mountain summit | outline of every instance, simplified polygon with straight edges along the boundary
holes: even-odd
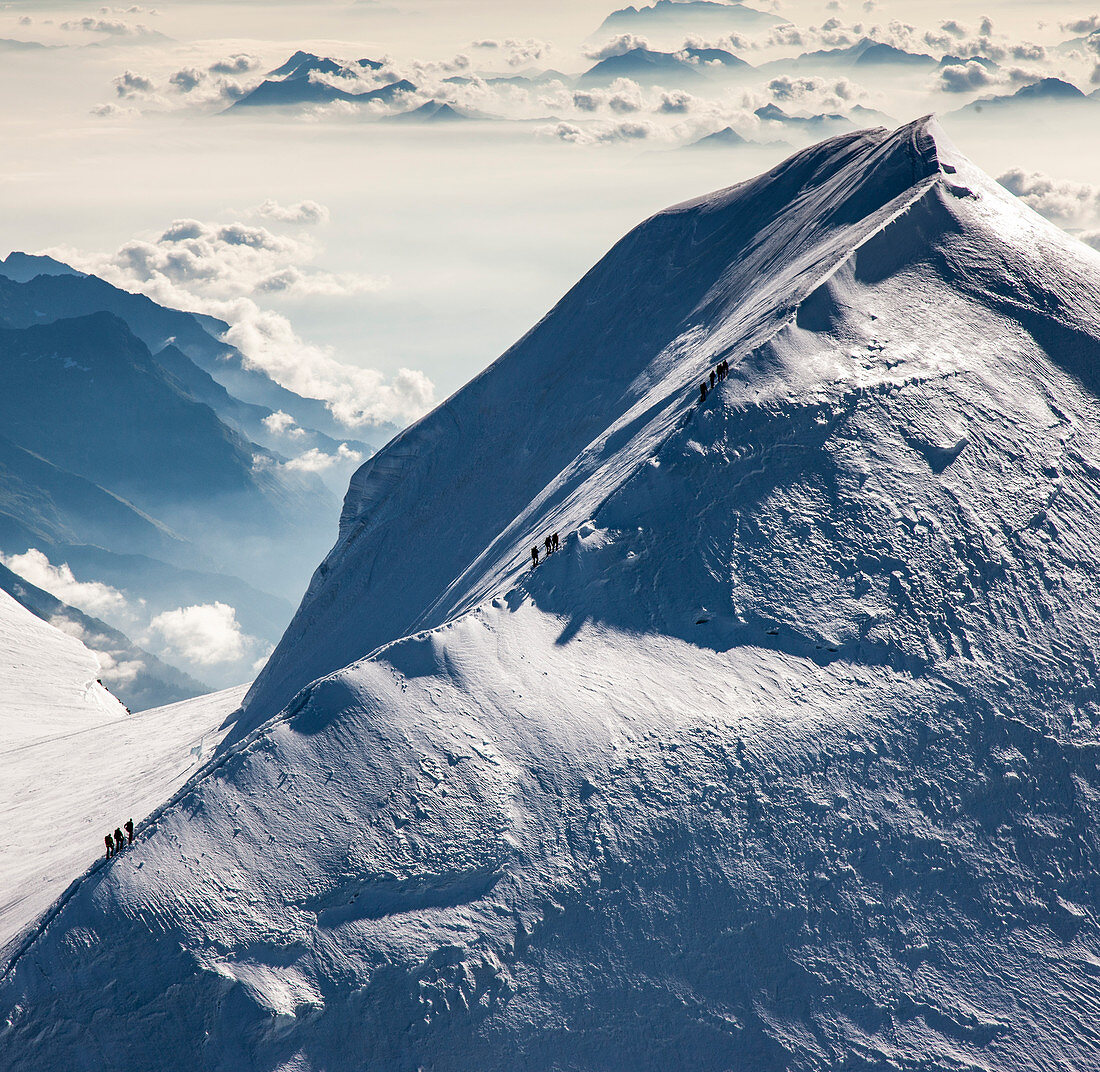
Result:
[[[824,141],[750,182],[663,211],[626,236],[530,333],[470,384],[368,461],[351,481],[338,540],[245,705],[240,732],[156,815],[127,854],[88,873],[0,981],[0,1069],[65,1067],[463,1070],[1024,1069],[1096,1066],[1100,787],[1097,676],[1100,257],[1024,208],[923,121]],[[557,531],[561,548],[533,568],[529,550]]]

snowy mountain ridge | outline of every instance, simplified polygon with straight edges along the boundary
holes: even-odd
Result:
[[[945,185],[928,125],[922,121],[884,142],[863,132],[805,151],[760,179],[666,210],[630,234],[528,335],[460,393],[462,411],[453,398],[402,434],[355,473],[345,499],[338,545],[320,569],[280,647],[258,679],[248,701],[271,711],[287,702],[297,688],[399,636],[432,627],[511,586],[527,566],[527,550],[545,530],[572,529],[592,515],[615,483],[646,461],[693,410],[701,378],[730,351],[751,351],[777,332],[854,252],[937,186]],[[530,471],[510,470],[506,488],[486,489],[492,500],[469,501],[465,481],[443,491],[441,498],[423,493],[458,451],[477,451],[468,468],[475,471],[515,441],[526,443]],[[761,245],[744,251],[738,207],[753,200],[763,186],[798,187],[820,167],[822,181],[780,219]],[[417,567],[414,578],[380,554],[370,537],[397,516],[416,517]],[[693,257],[689,227],[714,229],[701,265],[656,264],[646,258],[647,249],[686,232],[682,256]],[[603,308],[589,313],[590,293],[610,294],[618,288],[647,295],[636,306],[660,299],[653,321],[632,321],[633,309],[617,310],[618,320],[602,323]],[[534,383],[542,393],[565,386],[579,395],[577,412],[542,419],[525,397]],[[358,598],[362,579],[369,576],[385,616],[375,606],[367,623]],[[287,672],[278,653],[283,647],[294,652],[292,683],[274,692],[277,677]],[[852,219],[814,215],[837,199]],[[488,410],[485,396],[514,399],[509,408]],[[337,560],[350,576],[342,586],[331,575]],[[313,592],[323,585],[324,611],[314,610]],[[319,659],[311,661],[309,635],[319,636]],[[385,550],[404,557],[408,547],[399,545]],[[851,195],[844,188],[858,176]],[[773,385],[790,391],[801,385]]]
[[[1096,1066],[1100,924],[1100,697],[1098,693],[1100,258],[1017,203],[923,122],[832,139],[747,184],[663,212],[632,232],[499,362],[369,461],[351,482],[339,539],[219,753],[157,813],[133,850],[87,875],[0,980],[0,1068],[361,1070],[649,1069],[1048,1069]],[[532,571],[527,548],[556,529],[564,546]],[[731,374],[701,401],[698,383],[725,356]]]

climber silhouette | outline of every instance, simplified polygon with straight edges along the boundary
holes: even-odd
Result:
[[[109,861],[113,854],[114,844],[110,833],[105,835],[104,839],[106,846],[106,857]]]
[[[706,398],[707,390],[706,382],[700,384],[701,398],[701,402],[705,402]]]
[[[116,828],[114,832],[115,850],[116,855],[122,851],[124,847],[124,837],[120,828]]]
[[[127,835],[127,845],[132,844],[134,831],[134,824],[131,817],[124,825],[124,829]]]
[[[555,533],[553,533],[551,538],[552,544],[552,550],[557,551],[560,545],[559,535],[556,531]]]
[[[534,566],[537,566],[539,562],[539,550],[537,546],[531,548],[531,554]]]
[[[711,390],[715,387],[716,377],[716,373],[712,370],[709,377]]]
[[[548,555],[553,551],[552,537],[549,534],[544,540],[545,553]]]

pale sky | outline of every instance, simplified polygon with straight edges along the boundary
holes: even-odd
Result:
[[[1058,47],[1079,37],[1093,10],[1059,3],[860,3],[761,3],[792,26],[784,44],[764,34],[726,46],[755,66],[865,34],[940,58],[945,34],[968,54],[993,58],[996,73],[956,72],[980,80],[967,92],[947,92],[940,71],[832,71],[827,77],[772,70],[736,85],[717,85],[676,97],[673,87],[625,86],[580,106],[571,83],[521,89],[445,83],[446,77],[555,70],[578,76],[609,37],[595,32],[615,3],[430,0],[369,3],[268,3],[171,0],[146,6],[35,2],[0,4],[0,37],[57,47],[0,53],[0,224],[0,249],[50,250],[163,301],[216,312],[238,325],[240,340],[276,369],[338,362],[379,372],[376,414],[403,422],[455,390],[515,341],[626,231],[655,210],[757,174],[815,138],[762,127],[753,110],[772,101],[796,115],[847,114],[858,104],[900,123],[927,112],[939,112],[957,145],[994,176],[1017,172],[1028,201],[1071,230],[1100,229],[1100,170],[1097,159],[1100,101],[1074,109],[1048,104],[1024,120],[949,115],[975,98],[1004,95],[1044,76],[1057,75],[1092,93],[1096,54]],[[445,127],[394,123],[338,106],[224,117],[228,92],[248,90],[298,48],[339,59],[376,58],[423,88],[415,103],[450,91],[458,105],[495,118]],[[782,144],[701,153],[681,147],[728,124],[751,139]],[[203,253],[181,268],[164,236],[177,220],[196,221]],[[679,40],[648,40],[651,48],[674,52],[685,43]]]

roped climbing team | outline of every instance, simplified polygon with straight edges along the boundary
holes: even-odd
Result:
[[[705,402],[709,390],[713,390],[717,383],[723,381],[729,374],[729,364],[727,359],[723,359],[709,374],[709,389],[707,379],[700,384],[700,401]],[[547,556],[560,548],[559,534],[555,532],[544,539],[543,544]],[[537,544],[530,549],[533,566],[538,566],[540,558],[540,550]]]
[[[729,372],[729,367],[728,360],[723,359],[709,375],[709,389],[713,390],[717,382],[720,382],[726,378]],[[705,402],[708,392],[708,383],[706,379],[700,384],[701,402]]]
[[[560,542],[559,533],[555,532],[546,537],[543,542],[546,556],[560,549]],[[539,564],[540,547],[536,544],[531,550],[532,563],[535,567]]]
[[[134,832],[134,824],[131,817],[124,825],[125,833],[125,841],[122,829],[116,827],[113,834],[109,833],[104,837],[106,848],[106,858],[109,859],[122,852],[127,845],[132,844]]]

